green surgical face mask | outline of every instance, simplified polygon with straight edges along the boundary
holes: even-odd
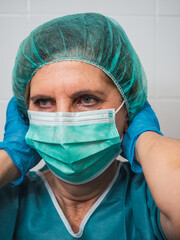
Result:
[[[80,112],[46,112],[28,111],[30,126],[26,136],[26,143],[37,150],[46,163],[49,168],[56,176],[64,181],[74,184],[82,184],[91,181],[107,169],[121,152],[121,142],[117,127],[116,129],[115,116],[116,112],[119,111],[123,105],[122,103],[117,111],[113,109],[108,109]]]

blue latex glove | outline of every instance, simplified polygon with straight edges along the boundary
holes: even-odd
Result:
[[[136,161],[134,157],[136,141],[141,134],[147,131],[153,131],[159,133],[160,135],[164,135],[160,132],[160,128],[158,120],[155,113],[148,102],[146,102],[143,109],[135,116],[128,129],[124,136],[122,143],[122,151],[123,149],[122,156],[124,157],[130,162],[132,171],[136,173],[142,172],[142,169],[140,164]]]
[[[15,165],[17,166],[21,173],[21,176],[16,180],[12,182],[12,183],[16,185],[20,184],[23,180],[25,174],[41,160],[41,158],[37,152],[33,149],[28,146],[25,141],[25,136],[29,128],[28,121],[23,119],[24,118],[22,113],[18,110],[18,107],[14,97],[10,100],[10,101],[7,108],[5,129],[4,138],[3,142],[0,142],[0,149],[4,149],[8,154],[11,158]]]

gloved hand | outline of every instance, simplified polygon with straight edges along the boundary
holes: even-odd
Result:
[[[144,132],[149,131],[153,131],[159,133],[160,135],[164,135],[160,132],[160,128],[158,120],[155,113],[148,102],[146,102],[143,109],[135,116],[128,129],[124,136],[122,143],[122,151],[123,149],[122,156],[124,157],[130,162],[132,171],[136,173],[142,172],[142,169],[140,165],[136,160],[134,156],[136,142],[139,136]]]
[[[0,142],[0,149],[4,149],[8,154],[11,158],[15,165],[17,166],[21,173],[21,176],[16,180],[12,182],[12,183],[16,185],[20,184],[23,180],[25,174],[41,160],[41,158],[37,152],[33,149],[28,146],[25,141],[25,136],[28,130],[29,126],[28,125],[28,121],[23,120],[23,115],[18,109],[18,107],[14,97],[10,100],[10,101],[7,108],[5,129],[4,138],[3,142]]]

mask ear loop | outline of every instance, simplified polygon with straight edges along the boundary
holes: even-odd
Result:
[[[125,102],[126,101],[123,101],[119,108],[115,111],[115,114],[117,114],[123,106]]]
[[[126,101],[123,101],[119,108],[115,111],[115,114],[117,114],[123,106],[125,102]],[[121,142],[121,144],[124,136],[124,133],[121,138],[120,137]]]

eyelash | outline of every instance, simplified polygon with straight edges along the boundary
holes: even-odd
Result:
[[[86,94],[85,95],[79,96],[75,101],[77,104],[79,100],[82,101],[84,97],[85,100],[85,98],[89,98],[96,101],[96,103],[100,102],[100,99],[97,97],[92,95]],[[87,103],[86,105],[90,107],[95,105],[96,104],[92,104],[92,105]]]
[[[39,102],[46,102],[50,101],[53,102],[53,100],[52,99],[40,98],[39,99],[35,99],[33,102],[33,104],[39,108],[40,109],[44,109],[48,107],[44,107],[40,106],[42,104]]]
[[[83,94],[85,95],[78,96],[74,101],[75,104],[80,104],[84,106],[82,107],[93,107],[101,101],[98,97],[91,95],[87,94]],[[49,102],[53,103],[54,101],[53,99],[45,98],[37,98],[39,99],[34,99],[33,102],[34,105],[40,109],[46,109],[49,107],[45,105],[46,106],[42,106],[43,101],[44,103],[47,102],[47,103]],[[92,104],[91,103],[87,104],[89,103],[79,103],[77,102],[83,101],[83,97],[85,100],[85,98],[89,98],[94,101],[96,102]]]

